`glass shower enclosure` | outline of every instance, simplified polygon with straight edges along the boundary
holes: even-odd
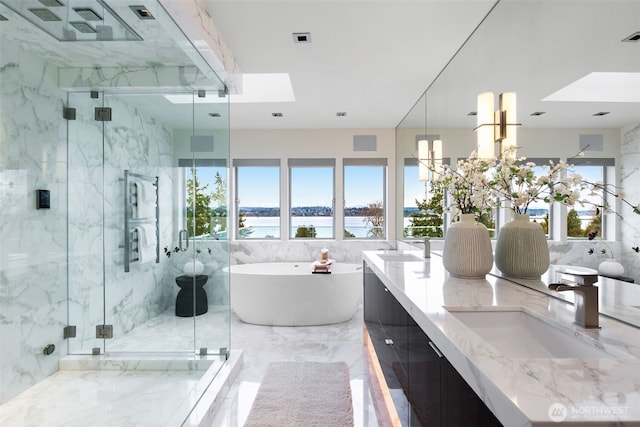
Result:
[[[229,227],[227,213],[229,165],[229,109],[224,84],[217,80],[204,89],[190,88],[168,91],[105,90],[68,93],[68,107],[75,109],[75,120],[68,120],[68,310],[69,354],[118,354],[229,355],[229,276],[223,270],[229,263],[229,242],[226,232]]]

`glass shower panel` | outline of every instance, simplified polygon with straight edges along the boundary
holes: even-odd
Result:
[[[229,158],[229,116],[228,97],[225,93],[223,84],[218,82],[219,90],[207,90],[204,99],[195,94],[194,113],[194,129],[189,145],[193,168],[188,173],[198,185],[197,195],[192,190],[189,208],[192,214],[187,216],[190,230],[190,239],[194,249],[193,260],[204,267],[202,274],[195,283],[195,306],[204,297],[207,302],[206,313],[197,312],[195,318],[195,330],[196,352],[206,348],[207,354],[225,354],[230,348],[229,274],[223,270],[229,265],[229,239],[230,227],[228,206],[230,177]]]
[[[97,348],[104,352],[104,340],[96,337],[96,326],[104,324],[104,273],[103,269],[104,249],[104,212],[103,123],[95,120],[95,110],[103,106],[104,96],[99,92],[77,92],[68,94],[68,107],[75,109],[75,119],[68,120],[68,262],[68,325],[76,327],[75,337],[68,338],[68,354],[91,354],[93,349]]]
[[[193,110],[190,104],[170,104],[162,93],[140,93],[136,94],[106,94],[105,105],[111,111],[111,121],[105,122],[104,163],[105,185],[104,264],[105,280],[105,315],[107,324],[112,325],[113,337],[105,341],[106,352],[192,353],[195,347],[193,318],[177,316],[176,295],[184,283],[179,281],[184,264],[183,258],[192,259],[196,248],[180,241],[180,229],[174,215],[183,201],[180,179],[174,160],[174,149],[182,129],[191,132],[193,125]]]

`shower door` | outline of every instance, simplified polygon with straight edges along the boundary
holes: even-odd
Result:
[[[190,90],[170,93],[71,93],[68,104],[76,109],[76,120],[69,122],[69,324],[76,327],[76,336],[69,338],[69,354],[114,353],[157,353],[216,354],[229,349],[229,279],[223,268],[229,263],[229,242],[227,238],[228,128],[228,107],[225,96],[219,96],[216,104],[205,109],[195,104],[199,92]]]

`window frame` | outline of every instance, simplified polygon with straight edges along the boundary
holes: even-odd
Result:
[[[230,185],[228,163],[226,158],[178,158],[178,170],[180,171],[178,176],[179,184],[179,197],[182,208],[178,210],[178,223],[182,229],[187,229],[187,222],[188,218],[187,211],[188,207],[187,202],[188,189],[187,188],[187,169],[192,169],[192,175],[196,175],[195,168],[210,167],[225,169],[223,177],[225,179],[226,191],[226,227],[227,235],[223,240],[230,240],[231,235],[230,222],[229,199],[229,183]],[[209,240],[214,240],[221,239],[210,235],[207,237],[197,237],[198,241]],[[196,239],[196,236],[190,236],[188,237]]]
[[[346,232],[346,217],[345,213],[346,207],[346,190],[347,186],[346,171],[346,167],[381,167],[382,169],[382,225],[382,236],[360,237],[349,237],[343,236],[343,240],[386,240],[387,236],[388,224],[387,184],[388,180],[388,158],[344,158],[342,168],[343,168],[342,179],[343,196],[342,213],[344,228]]]
[[[283,236],[282,227],[281,184],[281,163],[280,159],[233,159],[234,179],[234,212],[235,216],[233,221],[234,237],[237,240],[281,240]],[[259,237],[241,236],[239,224],[240,212],[240,191],[241,191],[239,179],[240,168],[246,167],[272,167],[277,168],[277,174],[278,180],[277,184],[278,194],[277,201],[279,212],[279,219],[278,223],[279,237]]]
[[[336,240],[336,158],[289,158],[287,162],[288,168],[288,227],[287,231],[289,240]],[[329,237],[295,237],[293,230],[292,218],[293,200],[293,168],[332,168],[332,183],[331,187],[332,191],[331,207],[332,213],[332,235]]]
[[[585,166],[602,168],[602,183],[605,187],[615,185],[617,179],[615,165],[615,158],[611,157],[595,158],[597,157],[579,157],[571,159],[571,167],[583,167]],[[610,213],[602,212],[601,234],[598,238],[604,240],[616,240],[617,228],[617,221],[616,214],[612,212]],[[602,200],[603,204],[611,206],[613,210],[618,211],[618,201],[616,197],[603,191]],[[574,241],[581,241],[588,240],[588,237],[580,238],[567,236],[565,226],[563,237],[564,239]],[[563,217],[566,223],[568,211],[566,207]]]

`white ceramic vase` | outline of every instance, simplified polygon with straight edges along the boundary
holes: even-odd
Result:
[[[492,269],[493,263],[493,258],[491,242],[488,231],[484,224],[476,222],[474,214],[462,214],[460,221],[453,224],[448,228],[445,237],[443,253],[443,265],[452,277],[472,279],[484,279],[487,273]]]
[[[623,275],[625,270],[623,265],[615,260],[610,259],[604,261],[600,263],[598,267],[598,271],[601,275],[605,276],[614,277],[618,277]]]
[[[540,279],[541,275],[548,269],[550,262],[548,243],[545,233],[540,224],[529,221],[529,214],[515,214],[513,219],[500,228],[496,242],[495,259],[496,266],[502,274],[509,277],[529,279]]]

